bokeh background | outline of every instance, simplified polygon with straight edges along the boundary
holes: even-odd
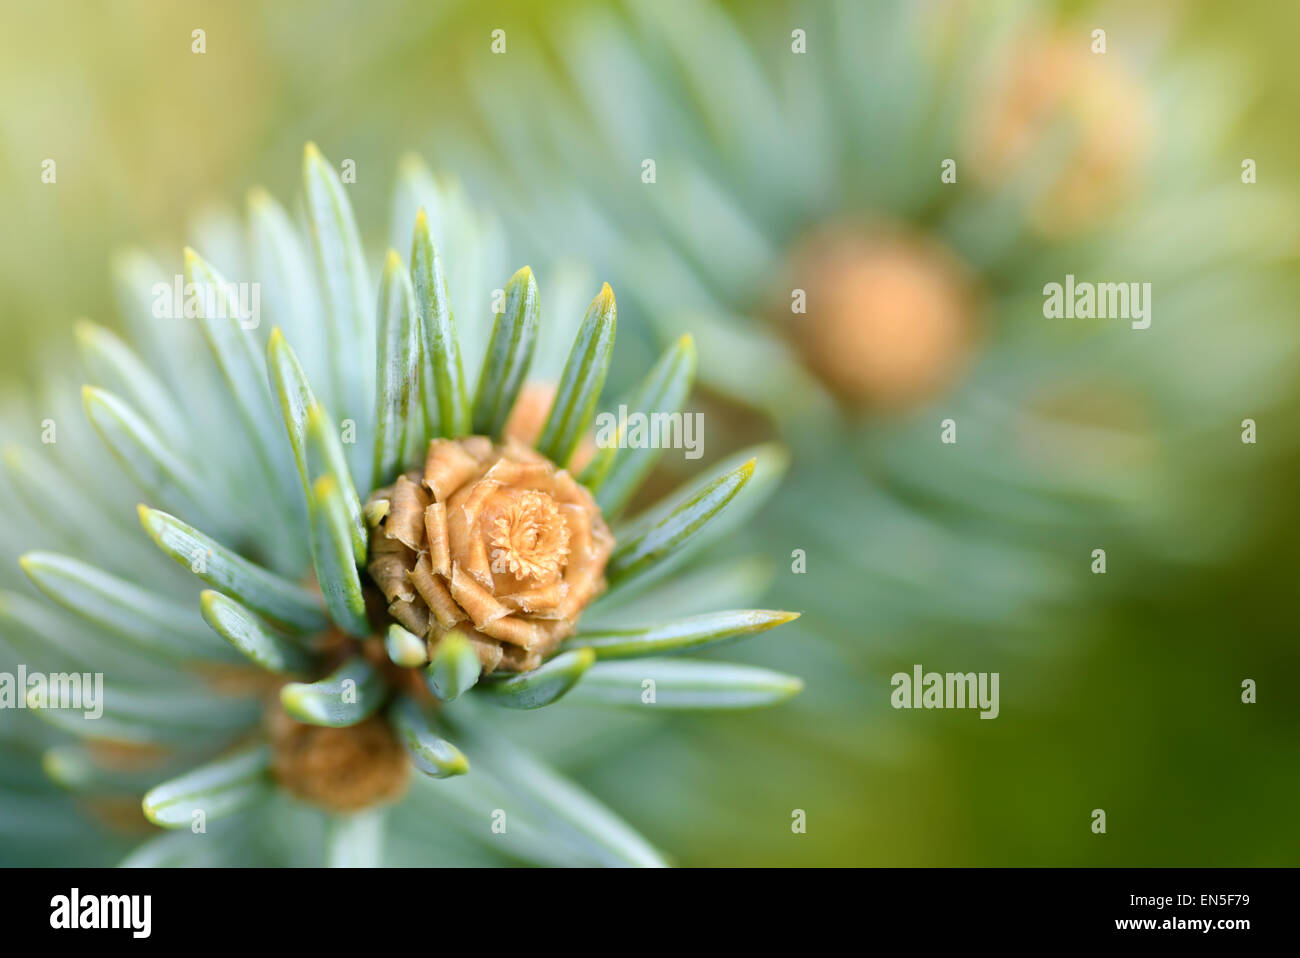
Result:
[[[1300,858],[1296,595],[1300,428],[1297,199],[1300,80],[1292,49],[1300,8],[1261,0],[1122,3],[704,3],[208,2],[3,3],[0,36],[0,371],[8,440],[36,444],[50,372],[73,374],[72,322],[81,315],[122,328],[121,250],[140,247],[170,263],[189,242],[217,261],[253,186],[293,199],[305,140],[357,165],[350,195],[375,262],[384,254],[400,157],[415,150],[502,224],[510,267],[532,262],[542,278],[570,263],[614,284],[620,303],[619,358],[607,391],[617,396],[670,336],[689,329],[700,343],[706,465],[758,439],[784,440],[792,463],[773,502],[721,545],[724,567],[763,583],[763,604],[805,611],[798,623],[728,653],[805,676],[804,694],[770,712],[640,723],[564,759],[569,771],[683,864],[1294,865]],[[1153,325],[1043,319],[1041,287],[1065,276],[1154,283]],[[890,675],[916,663],[941,671],[999,671],[1002,715],[890,709]],[[789,289],[830,290],[861,265],[894,293],[816,309],[790,328]],[[57,825],[50,860],[113,861],[132,839]],[[0,814],[20,791],[40,788],[14,735],[5,740]],[[936,327],[920,336],[898,311],[938,299]],[[827,357],[855,351],[847,380],[827,375]],[[553,719],[539,713],[524,732],[544,743]],[[958,421],[957,446],[939,444],[939,421]],[[4,561],[30,545],[4,529]],[[940,161],[957,159],[958,183],[940,184]],[[1108,31],[1104,58],[1087,52],[1095,28]],[[1096,547],[1108,550],[1107,575],[1088,571]],[[1241,443],[1242,419],[1257,420],[1258,443]],[[1107,810],[1107,834],[1091,833],[1092,809]],[[1258,183],[1241,183],[1242,159],[1256,160]],[[1258,682],[1258,704],[1240,702],[1245,678]],[[790,52],[794,28],[807,31],[807,54]],[[807,834],[790,831],[794,808],[808,812]],[[491,53],[491,30],[506,30],[507,53]],[[657,183],[642,182],[642,159],[656,159]],[[57,161],[57,184],[41,182],[43,160]],[[791,572],[793,549],[806,551],[807,573]],[[206,30],[206,53],[190,52],[195,28]],[[971,297],[945,298],[955,276]]]

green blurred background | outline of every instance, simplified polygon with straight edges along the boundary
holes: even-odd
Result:
[[[716,718],[677,718],[579,766],[575,775],[684,864],[1102,864],[1271,865],[1300,862],[1300,832],[1294,814],[1300,769],[1296,609],[1300,394],[1290,376],[1261,404],[1224,405],[1221,436],[1173,471],[1127,473],[1132,482],[1198,486],[1195,504],[1161,531],[1172,539],[1125,562],[1126,523],[1108,526],[1111,570],[1105,579],[1080,573],[1070,587],[965,623],[955,615],[936,625],[927,608],[881,616],[855,593],[852,556],[810,550],[807,576],[788,575],[791,510],[760,513],[735,550],[760,555],[778,569],[766,604],[804,609],[804,620],[731,655],[804,674],[809,686],[791,705],[766,712]],[[0,330],[4,396],[33,394],[48,364],[71,365],[71,324],[78,315],[120,327],[110,267],[115,250],[134,244],[174,257],[204,209],[239,208],[253,185],[293,197],[303,142],[314,139],[333,161],[356,160],[353,206],[376,257],[382,252],[398,158],[411,149],[465,181],[476,202],[511,226],[510,261],[549,263],[558,252],[611,271],[620,300],[620,341],[649,343],[660,333],[643,297],[623,299],[610,253],[577,228],[552,244],[519,198],[584,191],[587,171],[525,155],[482,161],[500,146],[483,96],[505,65],[489,51],[491,29],[506,29],[517,78],[497,109],[518,110],[520,124],[547,125],[557,84],[526,81],[528,69],[552,70],[567,54],[552,24],[597,13],[632,22],[624,3],[222,2],[4,2],[0,47]],[[1291,41],[1300,26],[1297,4],[1172,2],[1122,4],[1124,19],[1161,43],[1160,66],[1140,59],[1137,72],[1226,70],[1229,121],[1201,157],[1156,152],[1158,165],[1219,164],[1224,183],[1235,184],[1241,157],[1252,157],[1294,224],[1300,80]],[[856,425],[791,437],[789,428],[706,389],[702,401],[735,446],[786,429],[795,463],[779,496],[792,503],[834,469],[867,483],[838,443],[863,448]],[[1001,718],[984,723],[968,712],[891,711],[889,676],[918,662],[941,671],[1000,671]],[[1295,235],[1261,223],[1240,257],[1279,266],[1267,323],[1295,331]],[[772,50],[788,47],[788,30],[820,5],[737,1],[721,8],[751,33],[774,24]],[[1039,16],[1109,27],[1119,6],[1037,3]],[[1095,539],[1042,529],[1046,549],[1085,556]],[[945,514],[947,495],[899,494],[919,517]],[[1232,527],[1209,548],[1180,548],[1199,523]],[[1169,255],[1193,258],[1202,234],[1165,236]],[[1239,328],[1243,353],[1254,350],[1250,320],[1225,309],[1221,324]],[[1238,421],[1251,414],[1259,421],[1260,445],[1240,445]],[[1040,263],[1026,256],[1020,278],[1029,289],[1045,281]],[[917,3],[940,21],[968,3]],[[964,528],[973,550],[997,535],[974,523]],[[1259,682],[1259,704],[1240,704],[1242,679]],[[1107,810],[1107,835],[1090,833],[1091,809]],[[653,272],[640,278],[672,298],[672,281]],[[793,808],[807,810],[807,834],[791,834]],[[1181,353],[1152,359],[1177,378]],[[206,54],[190,53],[193,29],[206,30]],[[41,183],[41,163],[57,161],[57,184]],[[1199,104],[1182,104],[1194,126]]]

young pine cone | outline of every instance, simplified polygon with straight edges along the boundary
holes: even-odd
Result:
[[[480,435],[457,440],[433,439],[424,469],[400,476],[393,486],[371,493],[367,513],[383,517],[372,527],[367,572],[386,597],[390,614],[408,630],[427,639],[431,653],[446,632],[456,628],[472,640],[485,670],[529,671],[573,632],[581,611],[605,588],[603,572],[615,542],[591,494],[542,455],[510,438],[503,447]]]
[[[912,408],[940,394],[956,380],[969,361],[978,332],[976,301],[967,269],[948,249],[932,241],[881,225],[868,230],[838,226],[815,233],[797,246],[792,259],[795,284],[807,290],[808,314],[789,317],[788,327],[809,368],[850,407],[891,411]]]

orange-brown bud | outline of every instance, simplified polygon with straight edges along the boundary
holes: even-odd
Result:
[[[883,229],[866,232],[849,227],[829,228],[805,240],[793,253],[791,282],[806,292],[806,314],[792,314],[787,329],[807,364],[832,392],[853,407],[892,410],[930,399],[948,387],[965,365],[977,333],[975,302],[968,273],[952,252],[928,239]]]
[[[272,770],[276,779],[286,790],[311,803],[334,811],[349,812],[396,799],[404,792],[409,776],[409,763],[406,754],[383,717],[372,716],[356,725],[338,728],[322,727],[301,723],[290,717],[278,705],[268,710],[268,730],[272,748]]]
[[[613,538],[591,494],[564,471],[536,452],[511,439],[503,446],[478,435],[458,440],[434,439],[423,470],[400,476],[392,487],[373,492],[369,501],[388,500],[387,512],[371,533],[368,573],[387,599],[390,614],[407,629],[428,639],[432,649],[446,632],[455,628],[471,637],[485,670],[527,671],[533,669],[573,630],[583,609],[604,589],[603,570],[613,548]]]

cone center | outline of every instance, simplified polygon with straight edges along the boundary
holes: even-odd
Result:
[[[535,490],[510,490],[502,492],[502,501],[488,523],[488,536],[494,573],[503,574],[508,573],[523,581],[531,581],[539,585],[545,585],[558,579],[563,571],[569,551],[570,534],[564,517],[553,498]]]

